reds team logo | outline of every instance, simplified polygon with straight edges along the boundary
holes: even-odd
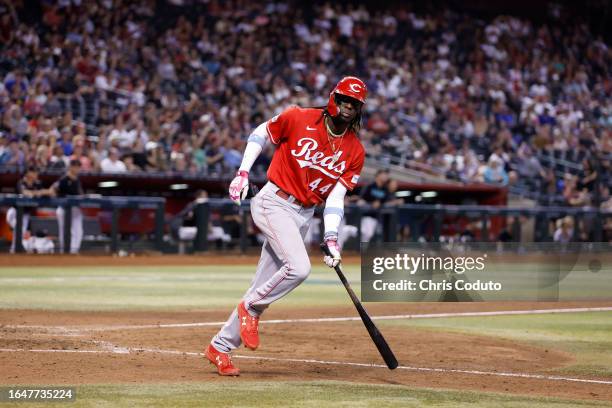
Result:
[[[344,171],[346,167],[346,162],[344,161],[336,163],[333,155],[329,156],[325,156],[325,153],[317,151],[318,145],[317,141],[311,138],[302,138],[296,143],[300,150],[292,149],[291,153],[296,159],[301,169],[302,168],[309,168],[317,170],[334,179],[338,179]],[[343,151],[339,151],[335,154],[337,158],[341,157]]]
[[[349,86],[351,90],[352,91],[356,93],[360,93],[361,92],[363,87],[360,85],[356,83],[353,83],[349,85]]]

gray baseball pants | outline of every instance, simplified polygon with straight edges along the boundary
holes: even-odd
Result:
[[[314,208],[305,208],[295,202],[293,196],[286,200],[276,195],[279,188],[269,181],[251,201],[251,212],[254,222],[264,235],[266,239],[264,243],[255,276],[243,298],[248,311],[255,315],[261,315],[270,304],[286,295],[302,283],[309,276],[311,265],[303,239],[307,232],[314,213]],[[226,323],[212,340],[213,346],[219,351],[227,353],[241,345],[240,332],[240,326],[236,309],[234,309]]]

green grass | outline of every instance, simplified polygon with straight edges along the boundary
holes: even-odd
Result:
[[[255,272],[255,266],[143,266],[139,267],[70,267],[59,268],[37,267],[0,268],[0,308],[15,308],[65,310],[176,310],[232,307],[248,287]],[[348,298],[334,271],[322,266],[314,268],[308,280],[283,301],[284,306],[325,305],[346,304]],[[358,282],[359,278],[358,266],[346,266],[345,271],[349,279]],[[355,284],[355,291],[360,286]]]
[[[612,312],[594,312],[590,313],[579,313],[472,317],[465,317],[387,321],[381,324],[388,325],[418,327],[444,331],[451,331],[501,337],[519,340],[544,347],[566,351],[573,355],[576,359],[576,363],[562,370],[563,372],[607,376],[612,376]]]
[[[304,408],[341,407],[352,408],[369,407],[384,408],[389,407],[488,408],[492,407],[533,408],[564,408],[611,407],[611,403],[502,395],[492,393],[468,392],[409,388],[403,386],[354,384],[343,382],[257,382],[249,383],[241,382],[239,386],[232,386],[230,380],[226,383],[207,384],[135,385],[98,385],[78,387],[76,401],[67,405],[74,408],[127,406],[132,407],[166,407],[170,406],[191,407],[299,407]],[[20,403],[14,407],[23,407],[28,405]]]
[[[66,310],[179,310],[232,307],[247,288],[253,276],[255,266],[202,266],[95,267],[68,267],[60,268],[38,267],[0,268],[0,308]],[[211,384],[111,385],[79,386],[77,400],[71,407],[158,406],[263,407],[329,407],[483,407],[612,407],[612,403],[603,403],[527,397],[475,392],[465,392],[339,382],[243,383],[234,387],[230,378],[227,382]],[[465,332],[514,339],[569,352],[576,357],[576,364],[559,372],[612,377],[612,313],[598,312],[577,314],[474,317],[381,321],[379,325],[403,325],[431,330]],[[311,277],[282,302],[282,307],[305,307],[317,305],[347,305],[347,296],[335,273],[322,266],[315,266]],[[346,266],[345,271],[359,293],[359,266]]]
[[[36,267],[0,268],[0,308],[64,310],[181,310],[231,307],[244,292],[252,279],[253,266],[209,266],[118,267],[70,267],[60,268]],[[592,313],[443,318],[384,321],[379,325],[402,325],[447,331],[456,331],[515,339],[550,348],[563,350],[575,356],[577,363],[563,370],[569,373],[612,376],[612,312]],[[315,267],[309,279],[282,301],[282,307],[299,307],[315,305],[347,305],[347,297],[334,272],[324,267]],[[346,266],[345,271],[352,282],[359,282],[359,266]],[[358,293],[359,285],[354,283],[354,288]]]

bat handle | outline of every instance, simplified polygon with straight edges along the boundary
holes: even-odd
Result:
[[[330,251],[326,243],[322,242],[320,245],[320,247],[324,254],[328,256],[332,256]]]

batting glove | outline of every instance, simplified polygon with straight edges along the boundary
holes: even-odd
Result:
[[[240,205],[241,201],[245,199],[247,195],[248,191],[248,177],[249,173],[245,171],[238,171],[235,177],[230,184],[229,191],[229,195],[231,200],[238,205]]]
[[[328,267],[333,268],[337,266],[341,261],[340,248],[337,241],[337,237],[330,237],[325,240],[325,244],[326,244],[332,256],[326,255],[324,258],[324,262]]]

